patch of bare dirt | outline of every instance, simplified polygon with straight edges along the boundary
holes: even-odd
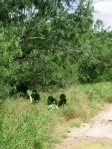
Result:
[[[73,128],[69,131],[71,132],[67,134],[67,138],[63,140],[58,144],[56,149],[71,149],[73,147],[78,146],[92,142],[97,142],[105,144],[109,144],[112,145],[112,105],[108,105],[105,109],[105,110],[102,111],[96,116],[88,123],[86,123],[82,124],[80,128]]]

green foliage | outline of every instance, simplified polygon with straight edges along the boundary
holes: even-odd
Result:
[[[18,62],[16,61],[15,60],[17,56],[21,54],[21,50],[19,45],[18,40],[15,34],[17,33],[17,28],[15,27],[11,27],[7,29],[2,26],[1,25],[0,34],[0,44],[1,42],[0,47],[0,98],[2,98],[8,95],[9,95],[10,89],[11,89],[10,87],[12,83],[13,85],[13,82],[17,80],[17,73],[19,66]]]
[[[88,82],[89,83],[94,82],[107,81],[111,81],[112,77],[111,76],[111,64],[112,46],[111,39],[110,41],[109,37],[111,33],[107,32],[104,30],[101,32],[96,33],[93,37],[88,43],[89,44],[85,44],[84,47],[85,50],[84,50],[79,63],[79,80],[84,83]]]
[[[83,83],[87,83],[105,81],[112,81],[112,76],[111,66],[112,64],[111,60],[112,40],[112,31],[108,32],[104,28],[103,21],[97,20],[95,25],[93,25],[93,14],[94,10],[92,1],[88,0],[60,0],[32,1],[28,0],[18,1],[11,0],[13,1],[1,1],[0,4],[0,67],[0,99],[16,92],[18,85],[23,84],[32,89],[36,88],[46,90],[50,88],[57,87],[63,87],[79,82]],[[75,2],[76,6],[75,10],[70,14],[68,10],[72,8],[72,2]]]

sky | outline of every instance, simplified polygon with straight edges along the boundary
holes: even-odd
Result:
[[[102,20],[103,21],[105,26],[107,27],[111,26],[112,28],[112,0],[98,0],[94,3],[94,7],[96,12],[94,15],[95,20],[98,19]]]

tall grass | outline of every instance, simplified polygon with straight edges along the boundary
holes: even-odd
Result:
[[[50,93],[41,93],[41,100],[40,102],[36,104],[32,104],[27,100],[21,98],[15,99],[8,99],[3,102],[0,102],[0,149],[53,149],[56,144],[63,136],[64,138],[67,131],[68,131],[70,127],[78,127],[82,122],[86,122],[87,121],[97,113],[105,105],[104,103],[112,102],[112,83],[108,82],[106,83],[89,84],[83,85],[75,85],[65,89],[60,89],[59,91]],[[52,110],[48,110],[48,106],[46,104],[46,100],[49,95],[53,95],[54,97],[58,99],[61,93],[65,93],[67,97],[67,103],[64,107],[58,108]]]

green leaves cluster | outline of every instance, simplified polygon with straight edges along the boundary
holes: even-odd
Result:
[[[16,27],[9,26],[11,27],[7,28],[4,28],[1,24],[0,33],[0,88],[1,92],[0,93],[0,97],[3,97],[9,94],[11,85],[12,84],[16,81],[17,81],[17,77],[16,75],[18,72],[19,65],[17,61],[14,60],[22,53],[21,49],[19,45],[18,38],[16,35],[16,34],[18,31]]]
[[[29,89],[38,88],[43,89],[47,89],[54,86],[61,87],[78,82],[84,83],[88,83],[102,81],[111,81],[112,77],[111,73],[111,69],[112,61],[111,63],[112,37],[112,32],[105,29],[102,22],[99,19],[94,26],[93,21],[94,23],[93,16],[94,8],[91,0],[47,0],[43,1],[31,0],[25,0],[19,1],[12,0],[10,1],[1,1],[0,4],[0,91],[0,97],[2,98],[16,91],[18,86],[19,85],[24,83]],[[74,4],[76,6],[72,13],[69,12]]]

